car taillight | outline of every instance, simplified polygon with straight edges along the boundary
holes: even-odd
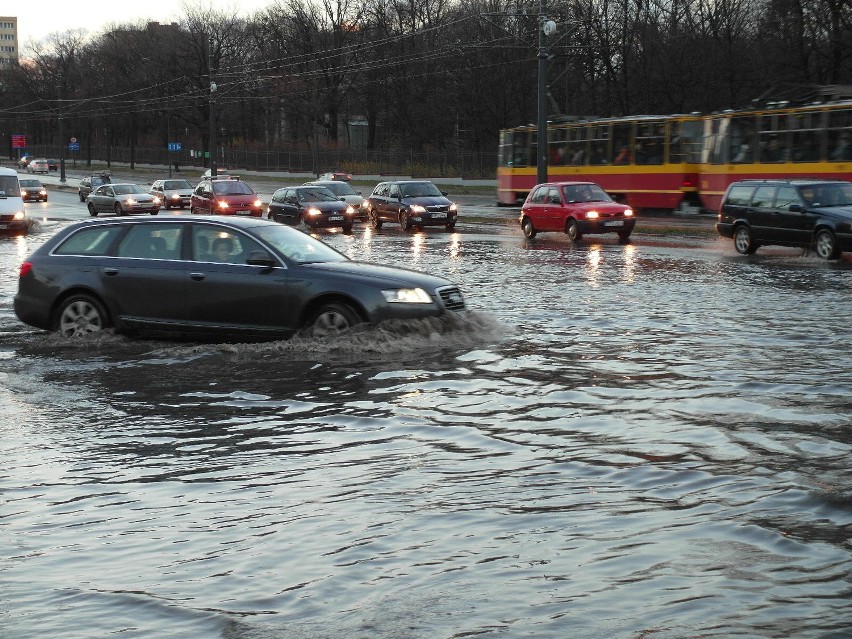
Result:
[[[32,263],[28,262],[23,262],[20,267],[19,273],[19,277],[24,277],[32,271]]]

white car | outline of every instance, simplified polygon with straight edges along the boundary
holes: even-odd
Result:
[[[191,198],[194,188],[190,183],[184,179],[162,179],[154,182],[150,190],[150,194],[159,197],[163,207],[167,210],[171,208],[187,208],[190,206]]]
[[[45,173],[45,174],[49,172],[49,165],[46,159],[34,159],[27,164],[26,171],[29,173]]]

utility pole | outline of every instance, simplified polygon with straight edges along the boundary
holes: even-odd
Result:
[[[547,122],[548,100],[547,96],[548,52],[548,37],[555,33],[556,25],[554,21],[547,18],[546,11],[546,0],[540,0],[540,7],[538,19],[539,42],[538,59],[538,111],[537,134],[537,184],[547,182],[548,170],[548,137]]]
[[[217,174],[216,159],[216,129],[215,106],[215,97],[217,86],[214,81],[213,60],[213,51],[214,41],[211,35],[208,41],[208,63],[210,83],[209,106],[209,147],[210,169],[210,176],[214,178]]]
[[[66,143],[65,138],[65,130],[63,117],[61,113],[58,118],[60,147],[60,157],[59,161],[60,165],[60,183],[66,183],[65,156],[65,147]]]

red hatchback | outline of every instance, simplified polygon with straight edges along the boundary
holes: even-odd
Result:
[[[538,232],[553,231],[565,232],[572,241],[580,240],[584,234],[616,233],[622,242],[627,241],[631,234],[635,225],[635,218],[632,209],[628,206],[617,203],[597,184],[589,182],[560,182],[540,184],[533,188],[523,205],[519,221],[525,237],[532,239]]]
[[[241,181],[238,176],[226,176],[205,177],[193,192],[190,201],[190,212],[200,214],[233,215],[261,217],[263,210],[263,202],[249,185]]]

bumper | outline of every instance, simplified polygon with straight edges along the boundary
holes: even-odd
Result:
[[[9,220],[0,220],[0,233],[13,233],[28,232],[33,223],[28,217],[23,219]]]
[[[147,205],[143,206],[134,206],[127,208],[123,208],[123,212],[126,214],[154,214],[158,213],[160,209],[160,205]]]
[[[578,225],[581,233],[586,234],[624,233],[628,234],[632,233],[636,222],[635,218],[627,218],[618,220],[578,220]]]
[[[457,218],[457,214],[453,213],[444,214],[426,213],[427,214],[415,215],[411,215],[409,218],[414,225],[421,226],[438,226],[455,225]]]
[[[355,216],[335,215],[336,216],[323,217],[319,216],[315,217],[305,217],[305,223],[312,228],[338,228],[351,227],[355,219]]]
[[[51,330],[50,321],[50,305],[39,299],[24,296],[17,294],[14,298],[13,303],[13,307],[15,314],[21,322],[31,326],[45,330]]]
[[[718,234],[723,237],[728,238],[733,238],[733,233],[734,225],[731,223],[727,223],[719,222],[715,224],[715,228]]]
[[[163,206],[168,209],[169,208],[177,207],[178,208],[185,208],[190,206],[190,198],[188,195],[187,197],[175,198],[168,198],[163,202]]]

